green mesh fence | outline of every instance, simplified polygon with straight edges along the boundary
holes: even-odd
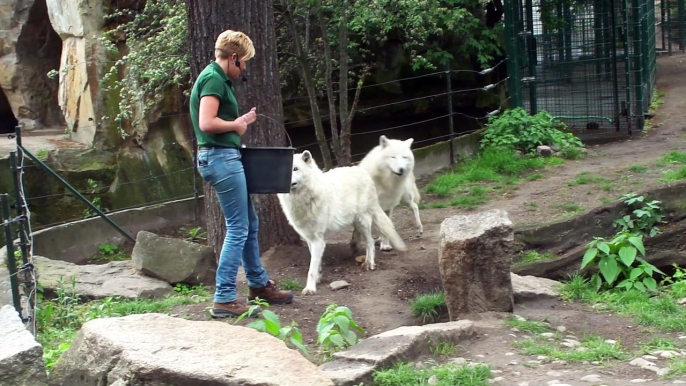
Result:
[[[510,95],[510,107],[525,107],[532,115],[543,110],[563,121],[580,137],[626,135],[626,133],[644,129],[645,116],[650,106],[655,89],[656,69],[656,43],[661,41],[663,33],[657,33],[656,20],[664,21],[661,11],[666,6],[652,0],[514,0],[505,2],[505,34],[508,59],[508,91]],[[672,0],[676,6],[680,1],[682,9],[684,0]]]

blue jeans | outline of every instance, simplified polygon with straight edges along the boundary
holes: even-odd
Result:
[[[236,278],[240,264],[242,263],[250,287],[264,287],[268,282],[269,278],[261,263],[258,242],[258,219],[247,191],[246,181],[240,151],[237,149],[226,148],[200,149],[197,156],[198,169],[204,180],[210,183],[215,191],[225,218],[226,234],[220,255],[216,276],[216,285],[214,301],[218,303],[225,303],[235,301],[237,297],[236,290]]]

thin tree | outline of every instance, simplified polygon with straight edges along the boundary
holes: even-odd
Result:
[[[273,119],[258,116],[258,121],[251,125],[242,141],[245,145],[272,146],[286,146],[286,140],[279,80],[273,12],[271,1],[257,1],[245,0],[228,2],[209,0],[186,0],[189,35],[191,70],[192,80],[196,79],[199,74],[214,58],[214,45],[217,36],[226,29],[238,30],[246,33],[252,40],[256,50],[256,56],[248,62],[246,73],[249,82],[235,82],[237,100],[243,113],[253,106],[257,107],[258,114],[263,114]],[[258,195],[253,197],[255,208],[260,220],[260,247],[263,252],[274,245],[298,243],[299,238],[285,218],[275,195]],[[204,186],[208,243],[218,255],[221,249],[226,231],[222,212],[212,187],[205,181]]]

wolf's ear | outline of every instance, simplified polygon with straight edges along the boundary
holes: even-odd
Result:
[[[380,138],[380,145],[383,149],[384,148],[388,145],[388,140],[386,136],[385,135],[381,135]]]
[[[305,150],[302,154],[301,158],[303,162],[308,163],[311,161],[312,157],[311,153],[307,150]]]
[[[410,148],[414,141],[414,139],[413,138],[410,138],[404,141]]]

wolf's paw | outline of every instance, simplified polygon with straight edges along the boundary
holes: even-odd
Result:
[[[375,263],[373,262],[368,261],[370,260],[365,260],[365,261],[363,265],[364,266],[366,270],[374,270],[375,268]]]
[[[393,249],[393,247],[388,243],[384,243],[382,242],[380,246],[380,250],[383,251],[392,251]]]
[[[423,227],[419,227],[419,229],[417,231],[417,236],[418,238],[422,236],[423,234]]]
[[[311,288],[307,287],[302,290],[302,295],[312,295],[316,294],[316,288]]]

